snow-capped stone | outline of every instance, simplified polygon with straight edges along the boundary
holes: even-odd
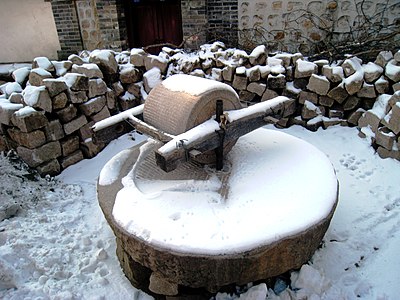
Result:
[[[52,61],[52,63],[54,66],[56,71],[56,75],[59,77],[64,76],[67,72],[71,70],[73,63],[70,61]]]
[[[373,84],[369,84],[365,82],[364,81],[362,88],[357,92],[357,96],[361,98],[376,98],[376,94],[375,87]]]
[[[222,70],[222,75],[224,80],[227,81],[232,82],[234,75],[236,72],[236,68],[228,65],[229,66],[225,66]]]
[[[362,60],[356,57],[351,57],[353,58],[347,59],[343,62],[342,67],[344,71],[345,76],[348,77],[352,75],[361,68]]]
[[[334,118],[343,119],[344,115],[344,110],[340,109],[329,109],[328,112],[328,117],[330,118]]]
[[[355,57],[351,57],[353,58],[347,59],[345,60],[342,66],[343,66],[344,72],[347,77],[347,78],[343,79],[344,86],[347,92],[351,95],[356,94],[361,88],[363,84],[364,74],[364,72],[361,64],[362,62],[359,58]]]
[[[270,66],[271,72],[272,74],[276,75],[284,73],[286,71],[284,67],[283,66],[283,62],[281,59],[274,57],[267,57],[266,65]]]
[[[159,56],[153,55],[149,55],[144,58],[145,67],[147,71],[148,71],[154,68],[154,67],[158,68],[161,72],[163,75],[167,69],[168,65],[168,60]]]
[[[265,78],[269,77],[267,76],[271,73],[271,69],[270,66],[266,65],[267,66],[258,66],[258,68],[260,72],[261,78],[265,79]]]
[[[11,120],[13,124],[17,127],[23,132],[30,132],[35,130],[41,128],[45,127],[48,123],[47,119],[42,112],[40,112],[31,107],[27,106],[20,109],[12,115],[12,119]]]
[[[206,75],[202,69],[195,69],[188,74],[194,76],[204,78]]]
[[[125,91],[123,86],[122,85],[120,81],[118,81],[112,84],[112,88],[115,93],[116,97],[117,96],[121,95]]]
[[[158,84],[162,82],[162,76],[160,68],[156,67],[154,67],[143,74],[143,82],[145,90],[148,93]]]
[[[89,62],[97,64],[101,70],[104,76],[105,75],[112,75],[117,73],[118,71],[118,65],[113,52],[110,50],[95,50],[90,53],[89,60]]]
[[[139,70],[134,65],[129,63],[129,64],[120,65],[119,67],[120,81],[125,84],[128,84],[136,82],[140,80],[141,74]]]
[[[376,91],[380,94],[384,94],[388,92],[390,87],[388,80],[383,76],[382,76],[374,83]]]
[[[358,109],[352,113],[351,113],[347,119],[348,123],[353,125],[356,126],[358,125],[359,120],[361,117],[365,112],[365,110],[361,108]]]
[[[23,98],[22,93],[15,93],[15,92],[11,94],[10,95],[8,100],[12,103],[19,104],[23,104],[24,102],[23,103]]]
[[[386,64],[392,59],[393,59],[393,55],[391,51],[381,51],[377,56],[375,63],[383,68],[385,68]]]
[[[88,86],[89,78],[86,76],[82,74],[76,73],[68,73],[62,77],[63,79],[66,83],[69,88],[73,91],[84,91],[88,90]]]
[[[114,91],[108,88],[107,92],[105,94],[107,103],[107,107],[111,110],[115,110],[116,108],[116,96]]]
[[[67,90],[69,88],[63,79],[56,79],[50,78],[52,79],[44,79],[43,81],[44,85],[47,89],[50,96],[51,97],[53,97]]]
[[[324,65],[322,68],[322,74],[332,82],[341,82],[344,77],[344,72],[342,67],[340,66],[332,66]]]
[[[315,63],[303,60],[304,59],[298,59],[297,61],[296,59],[295,78],[302,78],[309,77],[313,74],[316,74],[318,70],[318,66]]]
[[[47,78],[53,78],[52,74],[44,69],[42,68],[35,68],[31,70],[29,76],[29,81],[30,85],[36,86],[40,86],[43,85],[43,80]]]
[[[84,103],[79,106],[80,110],[87,116],[88,116],[92,115],[101,111],[106,104],[106,97],[104,95],[97,97],[93,98],[88,101]]]
[[[222,82],[223,80],[223,71],[221,69],[217,68],[212,68],[211,70],[211,74],[210,74],[212,79],[218,81]]]
[[[5,89],[5,93],[8,97],[9,96],[13,93],[21,93],[23,89],[22,89],[21,85],[17,82],[10,82],[6,84]]]
[[[392,88],[394,92],[400,91],[400,82],[394,84],[393,83]]]
[[[101,78],[98,78],[94,79],[90,79],[89,81],[88,96],[89,98],[93,98],[97,96],[104,95],[107,91],[108,88],[105,82]]]
[[[48,92],[45,86],[41,86],[37,87],[33,86],[27,86],[23,92],[22,94],[24,99],[24,103],[29,106],[46,111],[47,112],[51,112],[52,110],[52,102]]]
[[[267,78],[267,84],[268,88],[275,89],[284,89],[286,86],[286,77],[282,74],[276,75],[269,74]]]
[[[12,72],[12,78],[21,85],[23,85],[28,79],[28,78],[31,68],[27,67],[23,67],[17,69]]]
[[[372,83],[378,79],[383,73],[384,69],[380,66],[379,65],[372,62],[368,62],[367,64],[362,65],[364,72],[364,78],[367,83]]]
[[[304,102],[304,104],[301,115],[304,120],[309,120],[314,118],[322,114],[322,113],[319,107],[307,100]]]
[[[385,71],[385,75],[394,82],[399,82],[400,80],[400,62],[399,64],[396,60],[392,59],[386,64]]]
[[[386,127],[380,127],[377,131],[375,136],[376,138],[376,143],[381,146],[388,150],[392,150],[394,144],[396,139],[396,135],[389,129]]]
[[[251,82],[247,87],[247,91],[257,94],[258,96],[262,96],[266,88],[266,85],[262,83]]]
[[[81,57],[75,54],[71,54],[68,58],[68,62],[69,60],[72,64],[81,65],[85,63],[85,62]]]
[[[133,83],[127,86],[126,91],[135,96],[136,98],[140,98],[141,93],[141,89],[143,89],[143,81],[141,82]],[[125,92],[124,90],[123,93]],[[119,94],[118,96],[120,96]]]
[[[400,50],[398,50],[394,55],[394,59],[399,63],[400,63]]]
[[[35,57],[32,64],[32,69],[37,68],[41,68],[49,72],[53,72],[55,69],[53,65],[50,60],[46,57]]]
[[[135,48],[131,49],[130,59],[130,63],[137,67],[141,67],[144,66],[144,60],[145,58],[148,54],[142,49],[138,48]]]
[[[390,107],[392,107],[397,104],[396,103],[400,102],[400,91],[396,91],[396,93],[395,91],[391,97],[390,96],[389,103]]]
[[[23,107],[23,105],[21,104],[16,104],[12,103],[8,100],[4,99],[0,99],[0,123],[6,125],[11,125],[11,119],[14,113]]]
[[[259,68],[257,65],[246,70],[246,74],[250,82],[254,82],[259,81],[261,77],[261,73]]]
[[[328,79],[324,76],[316,75],[317,74],[312,74],[309,80],[309,82],[306,88],[320,95],[326,95],[328,92],[330,87],[330,83]]]
[[[249,60],[250,64],[255,65],[262,65],[266,62],[267,52],[265,45],[259,45],[253,49],[249,56]]]
[[[85,64],[78,65],[76,64],[72,65],[71,73],[77,73],[82,74],[86,76],[91,79],[94,78],[103,78],[103,74],[100,69],[96,64],[92,63],[83,63]]]
[[[396,135],[400,133],[400,102],[397,102],[392,108],[390,115],[390,117],[387,125],[389,129],[393,131]]]

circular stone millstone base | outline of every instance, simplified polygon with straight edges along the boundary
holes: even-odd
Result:
[[[279,233],[279,238],[270,239],[247,248],[238,242],[238,248],[231,246],[226,250],[195,248],[191,253],[190,245],[182,246],[183,251],[177,246],[160,243],[140,234],[133,233],[114,218],[113,211],[118,193],[123,189],[122,179],[127,176],[135,164],[134,180],[148,182],[154,181],[195,180],[207,181],[212,176],[216,175],[221,183],[218,192],[225,203],[233,203],[230,199],[232,173],[238,170],[234,165],[235,155],[247,156],[265,154],[265,158],[275,165],[283,164],[287,169],[287,161],[307,161],[302,164],[290,166],[289,174],[303,174],[309,160],[318,165],[321,160],[326,165],[327,158],[312,145],[283,133],[270,130],[260,129],[241,138],[224,163],[230,168],[222,172],[210,172],[209,168],[190,162],[180,165],[174,172],[166,173],[160,170],[155,164],[153,149],[158,148],[154,144],[150,150],[139,156],[143,143],[120,153],[118,159],[112,159],[103,169],[97,188],[99,204],[108,222],[116,235],[117,245],[117,254],[125,274],[135,287],[155,294],[179,297],[188,291],[207,291],[215,294],[221,287],[233,284],[240,285],[270,278],[300,267],[309,260],[320,244],[332,218],[338,200],[338,186],[333,167],[329,164],[332,170],[326,172],[330,181],[326,183],[329,193],[321,193],[321,202],[328,202],[327,208],[315,222],[305,227],[303,223],[295,232],[291,231],[286,234]],[[293,190],[293,194],[299,197],[290,201],[307,201],[307,197],[301,196],[314,189],[316,183],[304,180],[303,187],[306,193]],[[267,198],[274,195],[271,184],[276,185],[278,180],[286,180],[280,174],[276,174],[276,180],[271,183],[265,182],[263,197]],[[302,153],[309,151],[311,158],[303,157],[296,157],[296,145],[303,147]],[[282,216],[283,223],[293,223],[289,213]],[[262,220],[258,220],[251,230],[257,231]],[[284,135],[286,142],[280,143],[280,135]],[[319,181],[317,190],[325,190]],[[291,183],[283,193],[290,193]],[[261,209],[253,203],[255,212]],[[317,174],[318,178],[324,178],[325,174]],[[332,189],[332,176],[334,180],[335,189]],[[137,199],[135,200],[154,201],[151,199]],[[111,179],[104,173],[112,173]],[[211,219],[204,219],[204,224],[208,223]],[[252,153],[252,149],[256,149],[258,153]],[[247,221],[254,222],[251,216]],[[273,172],[272,168],[264,172]],[[266,205],[265,210],[270,210]]]

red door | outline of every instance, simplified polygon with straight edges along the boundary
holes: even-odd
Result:
[[[128,36],[128,40],[130,48],[147,46],[152,45],[168,43],[175,45],[179,45],[182,41],[182,21],[180,0],[125,0],[125,7]],[[160,47],[156,47],[149,49],[149,52],[156,53],[160,50]]]

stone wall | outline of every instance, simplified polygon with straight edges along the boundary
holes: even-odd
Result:
[[[31,68],[25,67],[13,71],[0,86],[0,151],[15,150],[26,163],[43,175],[47,174],[54,175],[82,159],[95,156],[106,145],[93,143],[91,127],[94,123],[122,111],[143,103],[154,86],[171,74],[184,73],[220,81],[232,86],[237,92],[243,105],[248,106],[261,101],[267,101],[279,95],[283,95],[296,100],[294,104],[276,124],[279,128],[297,124],[313,131],[335,125],[356,126],[360,129],[360,136],[367,137],[380,156],[400,159],[400,51],[393,53],[389,51],[381,52],[374,62],[364,62],[356,57],[347,58],[339,63],[331,64],[324,60],[310,62],[299,53],[293,54],[284,53],[269,55],[265,46],[258,46],[249,54],[242,50],[227,48],[220,41],[212,44],[202,45],[198,51],[188,54],[182,50],[166,48],[157,56],[149,54],[140,49],[121,52],[98,50],[81,55],[70,55],[66,61],[50,61],[44,57],[39,57],[34,60]]]
[[[321,0],[313,1],[299,0],[295,1],[289,0],[270,1],[266,0],[251,1],[245,0],[239,0],[239,29],[244,30],[239,39],[240,44],[249,47],[253,47],[258,44],[266,44],[273,50],[308,53],[311,45],[322,41],[328,37],[339,40],[344,39],[356,41],[361,38],[361,34],[368,32],[368,28],[377,25],[393,24],[400,19],[400,4],[395,0],[383,0],[373,1],[351,0],[342,1],[330,0]],[[354,28],[365,28],[358,33]],[[351,36],[340,33],[351,33]]]

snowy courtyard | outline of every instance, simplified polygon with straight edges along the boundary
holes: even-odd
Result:
[[[151,297],[131,286],[121,270],[116,256],[114,235],[108,226],[98,205],[96,194],[96,181],[103,166],[115,154],[144,140],[144,135],[125,135],[112,142],[96,158],[84,160],[68,168],[55,178],[42,178],[34,176],[18,161],[4,155],[0,157],[0,202],[10,204],[16,202],[20,207],[16,215],[0,222],[0,298],[5,299],[151,299]],[[400,162],[393,159],[381,159],[366,140],[359,138],[357,129],[337,126],[315,132],[311,132],[299,126],[293,126],[282,131],[307,141],[326,154],[334,166],[340,185],[339,202],[332,221],[321,246],[316,252],[309,263],[291,274],[290,282],[278,279],[275,286],[260,285],[241,287],[236,295],[218,294],[215,299],[319,299],[396,299],[398,295],[400,260],[398,253],[400,245],[400,188],[399,184]]]

